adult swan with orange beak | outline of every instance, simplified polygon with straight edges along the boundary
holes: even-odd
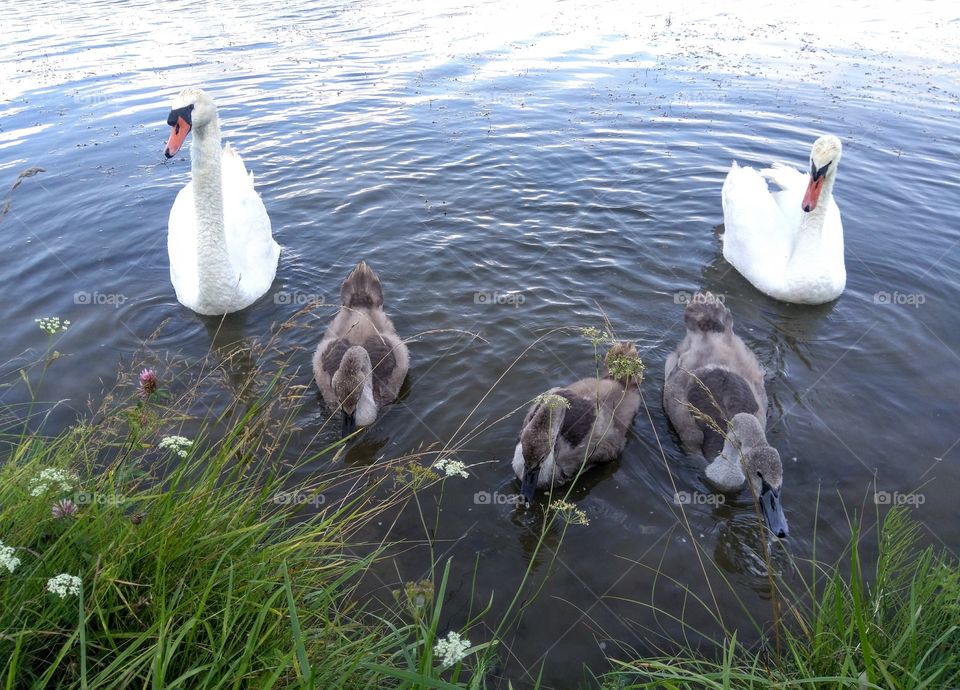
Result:
[[[192,180],[179,191],[170,213],[168,224],[168,248],[171,281],[181,304],[202,315],[222,315],[244,309],[265,294],[270,288],[275,276],[281,247],[273,239],[270,220],[259,194],[255,191],[252,173],[248,173],[239,155],[228,145],[222,148],[217,109],[211,97],[202,90],[187,87],[175,98],[167,121],[172,129],[164,152],[168,159],[177,154],[191,131],[195,135],[191,155]]]
[[[733,163],[722,187],[722,202],[724,217],[723,254],[726,260],[759,290],[776,299],[790,303],[821,304],[834,300],[844,291],[846,279],[842,221],[832,191],[842,151],[841,141],[836,136],[821,136],[812,146],[808,175],[781,164],[759,171]],[[774,182],[782,190],[770,193],[767,180]]]

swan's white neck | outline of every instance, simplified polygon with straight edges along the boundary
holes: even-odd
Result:
[[[191,152],[191,159],[197,232],[197,260],[199,284],[199,296],[202,303],[208,303],[209,309],[202,313],[216,313],[222,304],[228,304],[239,280],[230,261],[225,234],[221,164],[222,151],[218,119],[215,114],[211,121],[204,125],[193,129],[194,140]]]
[[[796,234],[792,251],[789,260],[790,264],[804,266],[821,266],[824,261],[824,252],[831,252],[838,242],[843,240],[834,236],[836,229],[832,226],[825,232],[827,217],[832,201],[832,190],[834,183],[836,168],[827,173],[815,210],[802,214],[799,230]]]
[[[826,174],[815,210],[803,214],[800,227],[802,239],[803,234],[814,234],[818,237],[824,226],[829,205],[832,200],[832,190],[835,179],[836,169],[835,167]]]

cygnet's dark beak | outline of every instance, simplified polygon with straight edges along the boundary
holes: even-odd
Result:
[[[537,479],[539,472],[539,467],[536,467],[525,472],[521,482],[521,487],[520,492],[522,497],[527,504],[532,503],[536,489]]]
[[[342,411],[342,426],[341,433],[342,437],[348,436],[356,430],[356,426],[355,413],[347,413],[346,411]]]
[[[787,523],[780,498],[781,491],[773,489],[766,481],[763,481],[760,497],[759,497],[762,515],[770,531],[780,539],[789,537],[789,532]]]

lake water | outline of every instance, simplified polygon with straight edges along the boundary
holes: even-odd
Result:
[[[512,651],[498,671],[523,686],[545,661],[547,681],[560,688],[608,667],[603,655],[664,650],[684,630],[651,602],[718,640],[724,631],[692,597],[699,596],[748,642],[771,616],[767,583],[746,496],[731,497],[725,505],[674,505],[674,491],[706,496],[699,466],[682,455],[660,405],[664,359],[681,337],[683,294],[705,288],[724,295],[740,333],[768,370],[769,438],[785,459],[784,503],[792,537],[774,550],[779,568],[813,553],[829,561],[842,555],[853,516],[865,514],[864,549],[876,546],[874,491],[908,502],[929,543],[958,551],[958,447],[960,223],[960,16],[953,3],[860,3],[854,10],[826,3],[672,4],[663,12],[628,2],[569,3],[250,2],[20,3],[6,9],[0,59],[0,185],[6,190],[28,166],[46,169],[18,187],[0,227],[4,373],[16,372],[21,353],[43,345],[33,318],[56,315],[73,321],[40,398],[63,401],[49,423],[68,424],[112,383],[116,371],[162,323],[153,350],[193,360],[261,338],[311,299],[337,300],[340,280],[361,257],[379,272],[397,329],[410,340],[412,366],[405,396],[337,463],[372,464],[427,446],[454,448],[471,467],[471,479],[446,481],[435,553],[455,558],[444,626],[463,623],[477,567],[475,602],[507,603],[529,560],[533,519],[498,501],[517,490],[508,467],[522,413],[496,422],[547,388],[591,373],[593,348],[576,330],[609,320],[620,337],[636,339],[647,367],[643,401],[621,462],[587,477],[573,494],[591,525],[569,527],[545,590],[504,640]],[[213,325],[177,304],[168,276],[165,221],[176,192],[189,178],[188,150],[168,163],[162,157],[170,98],[185,85],[203,85],[219,104],[222,130],[254,173],[283,253],[272,293],[227,323],[212,344]],[[845,146],[835,192],[844,219],[848,284],[838,302],[820,307],[787,306],[762,296],[722,260],[720,186],[731,159],[760,166],[777,159],[805,169],[811,141],[824,132],[840,136]],[[388,601],[391,586],[425,576],[425,553],[414,550],[371,578],[367,591]],[[333,308],[326,307],[305,327],[281,333],[277,345],[305,365]],[[298,420],[315,447],[334,439],[336,427],[311,395]],[[395,537],[424,538],[413,511],[394,528]],[[551,535],[534,568],[545,574],[557,535]],[[327,460],[304,474],[320,476],[332,468]]]

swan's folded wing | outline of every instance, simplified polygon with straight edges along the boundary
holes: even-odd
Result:
[[[565,414],[560,433],[570,446],[576,448],[587,438],[593,428],[597,415],[597,408],[596,401],[575,394],[565,389],[557,392],[557,394],[567,399],[570,405]],[[598,439],[593,439],[595,444]]]
[[[337,397],[332,385],[332,378],[337,370],[345,352],[350,345],[346,340],[328,336],[322,340],[314,354],[312,360],[314,379],[320,391],[327,406],[332,409],[336,409],[339,404]]]
[[[760,228],[782,229],[784,219],[768,188],[767,181],[758,171],[750,167],[741,167],[734,162],[725,179],[722,189],[722,204],[726,232],[743,230],[750,231]]]
[[[170,211],[168,223],[168,254],[170,266],[170,278],[180,302],[188,306],[197,304],[199,293],[199,283],[197,259],[197,238],[196,217],[193,193],[193,184],[191,180],[180,190]]]
[[[742,377],[735,373],[722,368],[716,368],[711,370],[701,372],[691,381],[687,393],[689,404],[696,412],[690,411],[703,434],[702,453],[707,459],[711,459],[721,452],[724,444],[724,437],[721,431],[725,432],[729,420],[739,413],[757,414],[759,405],[748,382]]]
[[[734,162],[724,182],[722,190],[722,201],[724,217],[723,253],[725,258],[752,282],[756,285],[777,276],[786,264],[790,246],[790,232],[786,219],[777,202],[770,193],[766,181],[757,170],[749,167],[740,167]]]
[[[808,175],[786,165],[775,163],[772,167],[760,171],[761,176],[779,186],[781,191],[772,192],[772,196],[791,227],[798,226],[801,220],[802,208],[802,200],[808,181]]]
[[[251,291],[261,295],[269,289],[275,275],[280,249],[279,245],[273,240],[270,220],[262,200],[254,187],[253,175],[247,172],[241,157],[228,145],[223,148],[221,159],[225,230],[231,262],[237,267],[241,276],[241,288],[244,292]]]
[[[807,181],[807,176],[803,173],[789,166],[779,163],[774,163],[771,167],[761,170],[760,173],[764,178],[780,187],[781,190],[785,190],[799,188],[805,188]]]
[[[405,345],[394,336],[370,335],[363,344],[369,355],[373,367],[374,389],[378,404],[386,404],[391,402],[396,398],[406,373],[406,358]]]
[[[332,378],[338,369],[345,353],[351,344],[345,339],[332,339],[320,344],[318,348],[317,357],[320,368],[325,375]]]

